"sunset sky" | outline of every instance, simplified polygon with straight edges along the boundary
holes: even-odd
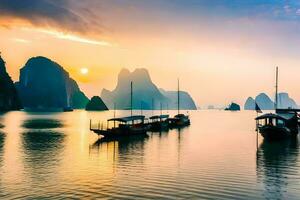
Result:
[[[131,70],[142,67],[147,68],[155,84],[163,89],[176,90],[177,76],[181,79],[182,89],[188,91],[200,107],[210,104],[224,105],[234,101],[243,104],[247,97],[263,92],[274,95],[275,67],[279,65],[280,73],[280,91],[287,91],[300,105],[300,85],[298,81],[300,73],[300,0],[253,0],[249,1],[237,0],[159,0],[152,1],[144,0],[90,0],[86,1],[76,0],[0,0],[0,50],[7,63],[8,70],[14,81],[18,80],[19,70],[31,56],[46,56],[62,65],[79,84],[82,90],[90,97],[94,95],[100,95],[102,88],[113,89],[116,84],[117,75],[121,68],[127,68]]]

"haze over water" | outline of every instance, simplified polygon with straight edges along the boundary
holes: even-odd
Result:
[[[180,130],[176,129],[160,133],[148,133],[148,137],[138,137],[130,140],[110,141],[99,141],[97,136],[89,130],[89,120],[104,120],[113,116],[113,112],[96,112],[76,111],[71,113],[37,114],[22,112],[10,112],[0,115],[0,123],[6,126],[0,129],[0,198],[6,199],[23,198],[92,198],[145,199],[149,198],[174,199],[200,198],[207,199],[296,199],[300,194],[300,174],[299,145],[298,141],[287,141],[283,143],[265,143],[259,135],[257,150],[255,124],[255,112],[201,111],[190,112],[192,124],[188,127]],[[117,111],[117,116],[129,115],[128,111]],[[151,115],[152,111],[143,111],[147,115]]]

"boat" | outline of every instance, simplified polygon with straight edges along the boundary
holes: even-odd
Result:
[[[178,78],[178,82],[177,99],[177,109],[178,113],[173,118],[169,118],[167,119],[169,128],[179,128],[183,127],[191,125],[190,124],[190,120],[188,115],[181,114],[180,111],[180,95],[179,84],[179,80]]]
[[[106,138],[115,138],[132,136],[137,135],[145,135],[149,129],[148,125],[144,123],[145,121],[145,116],[141,115],[137,115],[135,116],[131,116],[127,117],[117,118],[108,119],[107,122],[107,127],[105,128],[103,127],[103,123],[100,127],[100,122],[96,128],[92,128],[92,122],[90,122],[90,130],[97,134],[98,136],[102,136]],[[110,124],[112,121],[114,125],[111,128]]]
[[[107,137],[108,138],[112,138],[125,137],[137,135],[142,135],[146,134],[149,129],[149,124],[145,122],[145,116],[143,115],[133,115],[133,84],[131,81],[131,96],[130,94],[131,102],[130,100],[131,104],[130,111],[131,109],[131,115],[126,117],[116,118],[115,115],[115,110],[114,113],[114,118],[110,119],[108,119],[106,124],[107,124],[105,129],[102,122],[102,124],[98,123],[98,126],[95,128],[93,128],[92,123],[92,121],[90,121],[90,130],[97,134],[99,136]],[[113,122],[113,126],[109,126],[111,122]],[[114,106],[115,108],[115,103]]]
[[[257,130],[265,139],[270,140],[277,140],[286,138],[290,137],[294,137],[298,135],[299,121],[299,117],[298,113],[300,110],[298,109],[291,109],[293,108],[285,109],[279,109],[277,108],[278,102],[278,66],[276,69],[276,81],[275,104],[275,113],[270,113],[264,114],[255,118],[256,122]]]
[[[150,122],[149,121],[150,128],[149,126],[150,131],[158,131],[167,130],[169,127],[168,121],[169,115],[154,115],[149,118]]]
[[[257,124],[257,128],[260,133],[265,139],[270,140],[276,140],[297,136],[298,132],[298,117],[297,113],[289,112],[283,112],[281,113],[268,113],[260,116],[256,118]]]
[[[168,124],[169,128],[179,128],[187,126],[191,125],[190,124],[190,120],[188,115],[180,114],[175,115],[173,118],[168,118]]]

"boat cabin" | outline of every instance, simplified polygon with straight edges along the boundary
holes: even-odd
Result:
[[[265,114],[260,116],[256,118],[258,128],[266,126],[282,128],[286,127],[290,129],[292,131],[298,131],[298,119],[297,114],[288,112],[283,112],[285,113],[276,113],[278,114],[271,113]]]
[[[169,115],[155,115],[157,116],[152,116],[149,118],[151,122],[161,122],[167,119],[168,117],[169,119]]]
[[[180,114],[178,114],[173,117],[175,118],[168,118],[167,120],[170,128],[181,127],[187,126],[190,125],[190,120],[188,115]]]
[[[110,122],[112,122],[114,123],[113,128],[129,126],[136,126],[143,125],[145,121],[145,116],[141,115],[135,115],[137,116],[133,116],[118,118],[114,118],[107,120],[107,127],[111,127],[110,124]],[[117,125],[119,126],[116,126]]]
[[[114,118],[107,120],[107,125],[106,129],[99,123],[97,128],[92,128],[92,125],[90,125],[90,130],[94,132],[99,135],[101,135],[105,137],[119,137],[124,136],[137,135],[146,134],[148,128],[146,124],[144,123],[145,119],[145,116],[139,115],[135,116],[126,117],[118,118]],[[113,125],[109,124],[113,121]]]

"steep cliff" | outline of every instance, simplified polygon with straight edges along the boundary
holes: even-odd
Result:
[[[143,69],[137,69],[132,72],[126,69],[122,69],[119,74],[116,88],[112,91],[104,89],[102,91],[101,96],[104,101],[109,108],[113,108],[114,103],[116,103],[116,109],[130,109],[130,85],[133,81],[133,109],[152,109],[154,106],[154,109],[160,109],[160,105],[161,103],[164,109],[177,109],[177,92],[172,92],[161,90],[153,83],[147,70],[142,68]],[[188,93],[182,91],[180,96],[181,102],[180,104],[182,109],[197,109],[192,99]]]
[[[89,102],[88,102],[86,106],[86,110],[91,111],[103,111],[108,110],[107,106],[105,104],[99,96],[94,96],[94,98],[93,96]]]
[[[81,92],[77,84],[74,80],[70,78],[69,73],[64,70],[60,65],[47,58],[43,57],[35,57],[28,60],[24,67],[20,71],[20,78],[18,83],[16,84],[22,103],[25,108],[35,108],[50,109],[54,108],[57,109],[62,109],[66,107],[80,108],[84,108],[87,102],[88,102],[88,98]]]
[[[261,110],[273,110],[274,108],[274,101],[272,101],[270,97],[264,93],[260,93],[255,99],[255,100],[251,97],[248,98],[245,103],[244,108],[246,110],[255,110],[255,102],[257,103]],[[278,94],[278,103],[277,107],[280,108],[298,108],[298,106],[296,102],[291,98],[290,97],[288,93],[283,92]]]
[[[5,62],[0,55],[0,111],[18,110],[22,108],[16,89],[12,80],[8,74],[6,70]]]
[[[255,105],[256,107],[255,103],[255,100],[251,97],[249,97],[246,101],[244,106],[244,110],[255,110]]]

